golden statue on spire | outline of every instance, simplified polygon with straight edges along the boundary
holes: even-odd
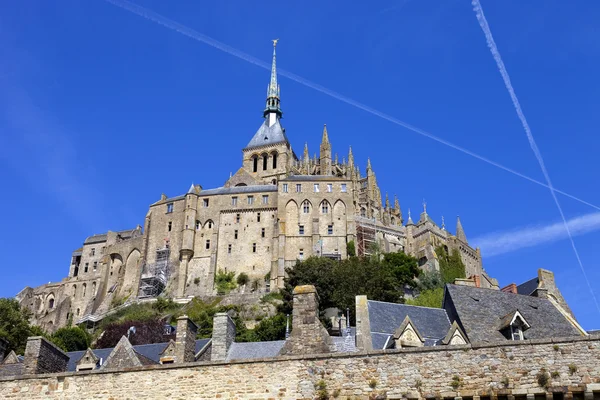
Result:
[[[273,41],[272,39],[273,45],[275,48],[277,44],[279,40],[279,39],[274,39]]]

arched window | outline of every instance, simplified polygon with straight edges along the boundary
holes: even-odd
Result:
[[[96,296],[97,292],[97,286],[95,280],[92,284],[92,292],[94,297]]]
[[[49,300],[48,307],[49,309],[53,309],[54,307],[54,302],[55,302],[54,298],[50,298]]]
[[[305,200],[302,205],[303,205],[303,212],[306,213],[310,213],[310,204],[309,202]]]
[[[277,167],[277,160],[278,154],[275,152],[273,152],[272,155],[272,165],[273,169],[276,169]]]
[[[361,207],[360,213],[361,217],[366,217],[366,209],[363,207]]]
[[[85,298],[86,294],[87,284],[85,283],[84,282],[83,287],[82,298]]]
[[[76,312],[76,315],[79,316],[80,314],[80,309],[78,308]]]
[[[77,290],[77,285],[73,285],[73,297],[76,298]]]
[[[253,172],[257,172],[258,170],[258,156],[254,155],[253,157],[252,155],[253,165]]]
[[[267,170],[268,164],[268,156],[269,155],[265,154],[263,156],[263,170]]]
[[[321,211],[324,215],[325,214],[329,213],[329,203],[327,201],[323,201],[325,202],[321,203]]]

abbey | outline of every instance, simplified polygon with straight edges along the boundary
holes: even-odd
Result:
[[[430,270],[439,269],[435,248],[442,245],[449,251],[457,250],[465,264],[467,277],[474,277],[482,288],[498,288],[497,282],[486,274],[482,266],[480,250],[470,247],[459,219],[454,234],[436,224],[427,213],[425,204],[419,218],[415,223],[409,213],[405,222],[397,197],[391,203],[387,195],[383,199],[371,161],[367,161],[365,174],[361,173],[350,149],[342,161],[333,153],[326,125],[323,129],[318,157],[311,158],[306,144],[300,158],[294,151],[281,123],[280,88],[277,80],[275,44],[263,122],[242,152],[241,167],[218,188],[207,189],[193,183],[186,192],[176,197],[163,196],[149,208],[142,225],[130,230],[94,235],[85,239],[83,246],[73,252],[68,276],[60,282],[22,290],[16,298],[34,313],[34,322],[51,332],[72,320],[77,323],[96,320],[112,308],[127,301],[155,297],[161,294],[180,299],[217,294],[214,283],[218,271],[247,274],[255,289],[275,289],[282,286],[286,268],[291,267],[299,260],[312,256],[346,258],[352,242],[358,255],[366,255],[375,249],[385,252],[403,251],[417,257],[422,268]]]

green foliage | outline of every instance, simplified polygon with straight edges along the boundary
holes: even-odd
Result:
[[[418,306],[437,308],[441,308],[443,300],[444,289],[439,287],[438,288],[422,291],[418,296],[413,299],[407,299],[406,304]]]
[[[242,272],[237,277],[237,284],[238,286],[242,286],[246,285],[249,281],[249,278],[247,274]]]
[[[375,378],[371,378],[368,383],[368,384],[371,389],[375,389],[376,388],[378,383],[376,379]]]
[[[219,305],[220,299],[217,299],[211,302],[205,302],[197,298],[192,299],[181,312],[189,316],[191,320],[195,322],[198,327],[197,338],[209,338],[212,336],[213,320],[214,315],[219,312],[229,312],[236,325],[236,332],[240,338],[245,337],[247,329],[239,316],[239,307],[231,305],[227,306]],[[176,315],[172,318],[176,318]]]
[[[281,292],[277,291],[275,292],[270,292],[266,294],[262,297],[260,301],[264,303],[271,303],[275,300],[283,300],[283,295]]]
[[[201,278],[197,277],[193,279],[195,280],[193,281],[195,285],[199,285],[200,283],[200,279]]]
[[[22,310],[17,300],[12,298],[0,298],[0,338],[6,339],[9,343],[8,347],[8,351],[13,350],[18,354],[23,354],[25,349],[28,336],[34,336],[45,335],[41,328],[30,325],[29,320],[31,316],[31,312],[24,308]]]
[[[91,345],[92,337],[87,331],[78,327],[64,327],[59,329],[48,338],[51,341],[66,352],[86,350]]]
[[[451,256],[448,254],[444,246],[438,246],[435,250],[439,262],[441,278],[444,283],[453,283],[456,278],[466,278],[465,267],[457,250],[453,248]]]
[[[417,281],[416,286],[419,291],[423,291],[430,290],[438,288],[444,288],[444,283],[442,279],[441,274],[437,271],[421,271],[418,278],[418,283]]]
[[[558,371],[554,371],[551,373],[551,377],[555,379],[560,377],[560,373]]]
[[[146,321],[162,317],[162,313],[157,308],[157,303],[152,303],[132,304],[127,307],[121,309],[103,319],[100,323],[96,332],[99,334],[109,325],[115,323],[126,321]]]
[[[549,384],[549,376],[545,369],[543,367],[536,376],[538,384],[541,387],[547,388]]]
[[[454,375],[450,384],[455,391],[463,385],[462,379],[457,375]]]
[[[572,375],[576,373],[578,369],[577,365],[576,365],[572,363],[573,364],[569,364],[569,366],[568,366],[570,374]]]
[[[246,334],[236,336],[236,341],[244,341],[248,342],[267,341],[281,340],[285,339],[286,321],[286,315],[279,313],[272,317],[262,319],[258,325],[254,329],[246,330]]]
[[[317,389],[317,394],[316,399],[319,400],[327,400],[329,399],[329,395],[326,382],[322,379],[315,384],[315,389]]]
[[[215,279],[215,283],[218,295],[223,295],[228,293],[236,287],[234,280],[235,272],[231,271],[229,272],[225,272],[222,270],[218,270]]]
[[[155,303],[152,304],[152,308],[161,313],[170,312],[172,312],[177,310],[182,307],[181,306],[173,301],[173,299],[171,298],[158,297]]]
[[[356,256],[355,242],[353,241],[349,241],[346,246],[347,254],[350,257]]]
[[[311,257],[303,261],[298,261],[294,267],[286,269],[285,285],[282,291],[284,303],[278,308],[281,313],[288,314],[292,311],[293,290],[295,286],[309,284],[314,285],[319,295],[319,305],[321,311],[330,307],[337,307],[343,309],[350,308],[352,320],[354,316],[355,295],[367,295],[369,299],[390,302],[402,302],[404,285],[411,285],[419,270],[415,259],[402,253],[385,254],[381,262],[378,257],[352,257],[348,259],[337,261],[326,258]]]

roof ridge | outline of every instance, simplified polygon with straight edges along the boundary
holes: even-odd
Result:
[[[439,310],[444,311],[445,314],[447,314],[443,308],[431,307],[422,306],[406,304],[402,303],[396,303],[381,301],[375,300],[371,300],[367,299],[368,302],[375,302],[389,304],[405,306],[412,307],[424,308],[428,309]]]

